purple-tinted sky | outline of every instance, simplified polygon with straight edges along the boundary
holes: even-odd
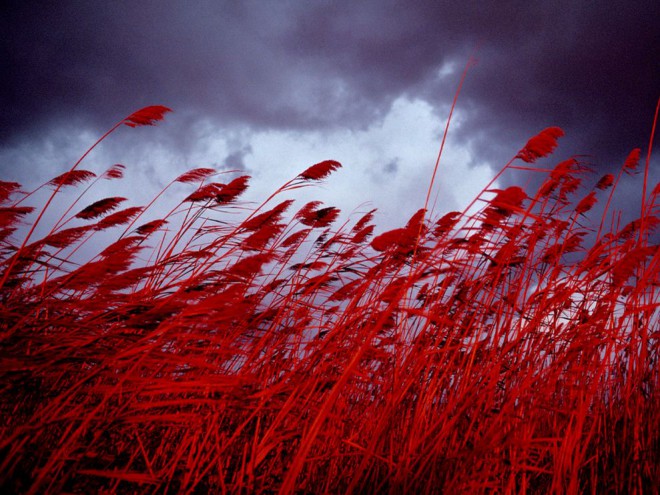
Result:
[[[390,1],[118,1],[8,1],[1,10],[0,172],[3,178],[25,181],[43,171],[45,179],[62,171],[64,161],[80,151],[73,136],[97,136],[115,122],[143,105],[162,104],[175,109],[165,126],[116,143],[122,148],[156,146],[160,157],[179,156],[182,166],[226,165],[253,170],[259,167],[258,153],[287,153],[287,145],[275,141],[287,137],[291,155],[276,161],[308,160],[295,146],[316,132],[312,148],[319,150],[319,135],[328,135],[322,158],[333,158],[332,143],[356,139],[350,149],[355,167],[373,167],[376,159],[383,174],[400,183],[414,156],[377,147],[376,134],[388,142],[387,122],[406,117],[412,124],[391,131],[407,133],[411,143],[424,131],[414,128],[415,112],[421,112],[419,121],[438,126],[434,138],[438,138],[465,61],[478,46],[478,64],[470,71],[458,104],[458,121],[452,129],[452,147],[465,149],[465,170],[502,165],[532,135],[551,124],[563,127],[568,136],[561,141],[564,152],[591,154],[594,165],[603,170],[616,168],[633,147],[647,148],[656,102],[660,94],[660,10],[656,1],[518,1],[500,2]],[[310,163],[289,163],[292,175]],[[224,144],[215,146],[209,136],[221,134]],[[426,150],[432,158],[437,148]]]

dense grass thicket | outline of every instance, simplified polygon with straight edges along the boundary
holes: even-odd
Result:
[[[41,235],[56,199],[101,180],[119,181],[127,170],[119,164],[101,173],[74,167],[41,187],[50,190],[47,202],[34,208],[17,183],[0,181],[0,486],[5,493],[653,493],[660,478],[660,366],[660,254],[651,234],[658,225],[660,187],[647,184],[649,162],[633,149],[617,174],[597,176],[577,158],[542,167],[536,160],[550,156],[563,132],[555,126],[533,137],[499,173],[530,174],[538,190],[486,188],[465,211],[438,215],[421,207],[403,227],[375,235],[372,211],[346,222],[338,209],[315,202],[300,205],[282,197],[323,180],[342,166],[334,160],[315,164],[286,183],[257,208],[240,202],[249,180],[200,167],[172,180],[189,186],[189,194],[167,214],[153,218],[154,207],[123,207],[123,197],[110,197],[88,204],[79,197]],[[625,224],[609,206],[621,181],[637,181],[642,199],[640,218]],[[148,106],[114,126],[155,124],[168,109]]]

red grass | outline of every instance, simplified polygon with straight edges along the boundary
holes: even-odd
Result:
[[[341,165],[339,162],[332,160],[327,160],[311,166],[299,175],[300,178],[304,180],[321,180],[329,176],[332,172],[341,167]]]
[[[148,125],[153,125],[164,118],[165,113],[169,112],[172,110],[163,106],[158,105],[156,106],[149,106],[135,112],[126,118],[122,123],[130,127],[134,127]]]
[[[67,185],[74,185],[84,183],[96,177],[96,174],[90,171],[86,170],[72,170],[54,178],[47,184],[54,186],[59,187]]]
[[[324,179],[341,165],[336,161],[319,162],[291,180],[241,220],[229,220],[223,212],[236,209],[249,177],[218,183],[211,169],[194,169],[172,181],[198,186],[166,216],[133,226],[150,208],[130,207],[111,213],[124,198],[109,198],[95,202],[70,219],[67,212],[40,241],[29,241],[52,196],[33,221],[16,183],[0,182],[0,377],[0,486],[8,493],[654,493],[659,478],[660,422],[659,412],[660,257],[650,238],[659,223],[658,186],[643,203],[643,216],[622,228],[608,209],[622,174],[605,176],[586,192],[580,190],[591,178],[580,161],[571,158],[550,170],[507,164],[499,175],[513,168],[545,179],[538,191],[486,188],[472,204],[483,204],[477,213],[453,212],[438,218],[422,207],[405,226],[373,237],[373,211],[338,227],[339,210],[314,201],[291,213],[293,200],[270,203],[279,194]],[[530,164],[552,152],[563,131],[551,127],[530,140],[517,157]],[[79,185],[97,176],[74,168],[47,183],[56,188]],[[153,124],[168,109],[151,106],[119,122],[132,126]],[[79,248],[103,230],[117,235],[88,260]],[[639,150],[624,163],[621,173],[636,170]],[[100,177],[121,179],[125,167],[116,165]],[[596,201],[607,205],[597,218]]]

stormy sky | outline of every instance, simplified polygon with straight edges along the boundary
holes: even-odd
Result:
[[[33,186],[65,171],[86,148],[117,121],[145,105],[163,104],[174,110],[158,128],[120,129],[92,154],[83,167],[99,172],[116,162],[127,165],[125,195],[151,194],[189,167],[215,167],[220,170],[237,169],[254,176],[253,189],[262,196],[318,160],[337,159],[345,165],[315,196],[349,210],[366,204],[380,208],[385,222],[399,223],[421,207],[449,109],[464,66],[473,53],[478,61],[469,71],[458,102],[438,180],[441,210],[460,209],[533,134],[550,125],[566,130],[557,157],[583,153],[599,172],[616,170],[633,147],[647,148],[660,88],[660,15],[656,1],[525,1],[491,2],[400,1],[276,1],[65,1],[8,1],[1,10],[0,178]],[[655,155],[650,176],[653,185],[660,177]],[[632,196],[639,187],[629,185]]]

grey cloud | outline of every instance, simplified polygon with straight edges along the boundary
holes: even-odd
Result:
[[[383,167],[383,172],[384,170],[385,174],[395,176],[397,173],[399,169],[399,160],[400,159],[396,158],[395,159],[388,163]]]
[[[245,172],[248,171],[248,167],[245,162],[245,158],[252,152],[252,148],[249,144],[244,146],[240,149],[234,151],[227,155],[223,161],[222,166],[229,169],[234,170]]]
[[[0,21],[5,36],[0,49],[4,75],[1,88],[0,145],[30,139],[65,121],[103,131],[118,119],[147,104],[164,104],[176,110],[177,128],[168,132],[177,146],[193,146],[195,122],[204,119],[224,126],[241,125],[256,129],[316,129],[336,127],[364,127],[386,111],[397,96],[423,97],[442,112],[452,96],[458,75],[440,78],[437,70],[451,62],[459,68],[477,46],[479,64],[471,70],[458,105],[468,120],[455,137],[470,144],[479,160],[497,164],[510,157],[512,146],[521,145],[532,134],[549,125],[559,125],[567,130],[567,150],[596,154],[599,162],[612,165],[632,147],[645,145],[659,92],[657,83],[658,7],[652,1],[595,3],[584,1],[515,1],[461,6],[455,2],[422,1],[312,2],[204,1],[194,2],[154,1],[114,1],[9,2]]]

